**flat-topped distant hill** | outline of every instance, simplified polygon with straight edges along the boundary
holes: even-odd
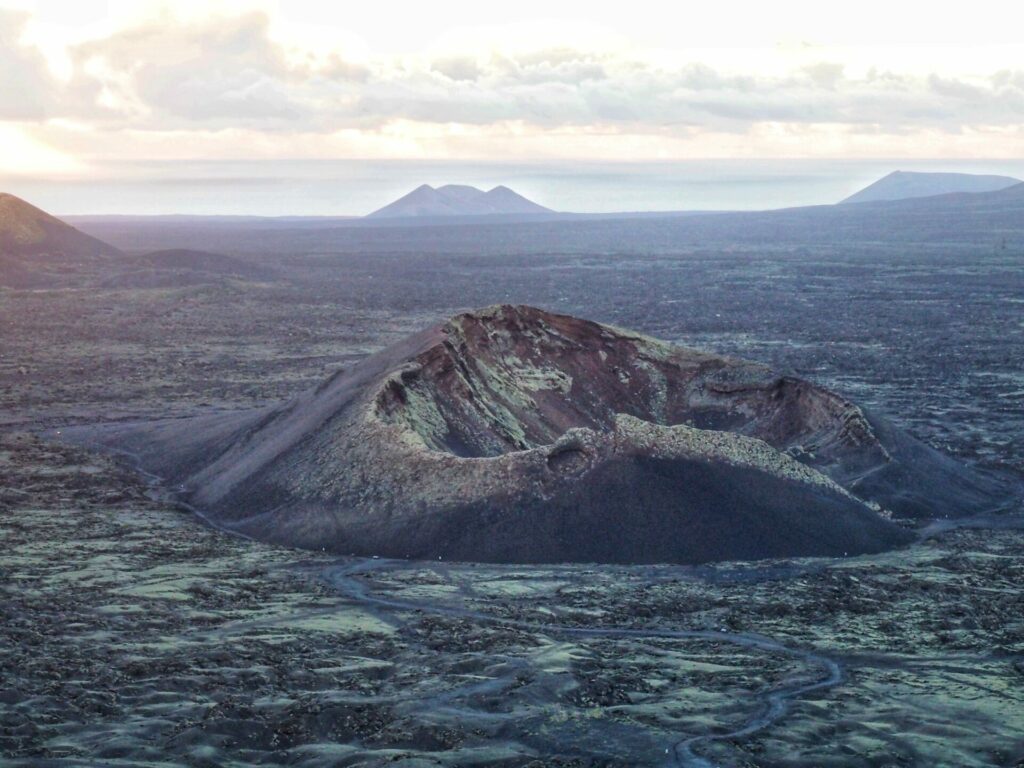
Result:
[[[895,171],[840,202],[842,204],[889,201],[933,196],[956,193],[980,193],[998,191],[1022,183],[1021,180],[1011,177],[992,175],[980,175],[961,173],[931,173]]]

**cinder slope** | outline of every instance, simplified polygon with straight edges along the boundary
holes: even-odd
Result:
[[[873,552],[905,543],[911,535],[875,512],[864,500],[911,515],[965,514],[992,506],[1006,489],[890,428],[828,390],[747,363],[684,349],[609,327],[528,307],[502,306],[462,315],[406,339],[285,404],[246,414],[72,430],[64,434],[72,440],[128,452],[147,470],[160,474],[216,524],[256,538],[345,553],[493,561],[700,562],[721,559]]]
[[[81,232],[57,218],[13,195],[0,192],[0,254],[11,256],[42,255],[61,256],[73,258],[90,258],[103,255],[117,255],[119,251],[103,242]]]

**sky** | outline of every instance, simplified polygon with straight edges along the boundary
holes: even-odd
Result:
[[[0,0],[0,189],[30,192],[67,213],[142,212],[364,213],[395,191],[428,182],[525,179],[534,195],[553,194],[542,180],[597,167],[579,178],[616,177],[619,181],[574,194],[562,183],[556,208],[706,208],[689,193],[673,193],[667,170],[734,168],[745,161],[759,179],[785,159],[811,177],[844,162],[850,173],[838,173],[832,195],[861,179],[869,167],[972,168],[995,172],[1024,161],[1024,4],[1003,1],[830,3],[799,0],[691,2],[518,0],[514,3],[463,2],[177,1]],[[618,182],[637,187],[617,204],[613,191]],[[749,207],[750,187],[728,207]],[[638,193],[645,180],[658,177],[649,196]],[[316,180],[317,162],[333,176]],[[293,190],[274,202],[273,188]]]

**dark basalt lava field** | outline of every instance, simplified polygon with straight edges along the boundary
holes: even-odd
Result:
[[[736,356],[837,393],[964,466],[1019,483],[1024,467],[1024,236],[1004,221],[995,237],[988,219],[949,224],[947,213],[888,231],[797,214],[774,221],[753,214],[742,222],[578,222],[260,233],[175,222],[79,226],[126,255],[47,267],[47,280],[0,290],[0,763],[13,766],[1013,766],[1024,765],[1024,536],[1019,500],[966,519],[895,521],[908,540],[880,553],[683,564],[491,563],[339,555],[259,542],[213,528],[183,503],[176,490],[135,471],[129,460],[49,437],[82,425],[239,417],[299,395],[359,367],[369,356],[458,313],[495,304],[527,304],[636,331],[709,354]],[[212,251],[231,258],[214,263],[144,258],[169,249]]]

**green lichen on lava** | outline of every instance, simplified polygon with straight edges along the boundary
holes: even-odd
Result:
[[[642,356],[638,356],[635,361],[636,368],[644,372],[650,389],[648,406],[650,411],[659,423],[665,423],[668,419],[667,413],[668,393],[668,379],[661,367],[649,361]]]
[[[474,407],[483,413],[486,418],[511,444],[520,448],[529,447],[530,443],[522,423],[515,414],[506,404],[522,409],[532,409],[535,405],[534,401],[519,388],[507,373],[500,368],[489,366],[481,357],[466,363],[471,365],[479,377],[478,381],[472,380],[466,382],[476,396],[474,400]]]
[[[628,340],[633,342],[638,352],[660,362],[673,361],[683,354],[688,357],[705,358],[711,359],[713,356],[695,349],[672,344],[666,341],[611,324],[601,323],[600,327],[607,337],[618,340]]]
[[[404,400],[401,406],[392,412],[391,418],[403,424],[402,440],[411,444],[422,446],[437,450],[443,449],[445,437],[449,431],[449,427],[434,398],[429,391],[423,392],[418,382],[408,385],[403,383],[400,374],[394,374],[386,380],[385,387],[389,386],[400,387]]]
[[[505,358],[511,378],[517,386],[532,392],[549,391],[555,391],[566,395],[571,391],[573,384],[573,377],[566,372],[551,366],[537,366],[513,356]]]
[[[606,351],[603,375],[622,374],[629,391],[627,402],[610,404],[604,429],[578,428],[562,432],[543,420],[538,409],[538,392],[570,398],[589,385],[573,357],[579,344],[566,354],[552,354],[553,346],[568,343],[549,323],[541,325],[528,317],[529,338],[517,331],[518,316],[513,308],[497,307],[455,318],[444,327],[446,341],[425,351],[387,376],[359,407],[337,420],[330,459],[302,481],[303,487],[328,489],[324,497],[351,501],[360,507],[395,512],[441,508],[454,503],[472,503],[514,488],[543,497],[564,480],[548,459],[571,447],[585,455],[587,469],[618,454],[702,460],[757,470],[788,481],[813,485],[860,503],[856,497],[822,473],[756,437],[671,423],[681,416],[671,411],[682,394],[690,407],[700,408],[702,403],[721,409],[724,397],[732,413],[744,412],[751,419],[761,418],[761,399],[771,388],[757,365],[719,373],[705,365],[710,357],[699,352],[691,359],[685,351],[632,334],[616,336],[602,325]],[[799,397],[811,443],[850,439],[841,429],[850,429],[864,437],[861,412],[841,398],[809,386],[810,397]],[[450,446],[467,440],[476,456],[457,456]],[[707,380],[722,383],[733,396],[703,386]],[[361,467],[358,478],[337,470],[341,466]],[[407,375],[414,366],[420,375]],[[616,411],[633,408],[632,415]]]
[[[853,500],[859,500],[824,474],[786,455],[759,439],[728,432],[699,429],[685,425],[664,426],[645,421],[626,414],[618,414],[614,422],[619,448],[644,450],[654,456],[679,457],[720,460],[733,466],[760,470],[784,479],[821,486]]]

